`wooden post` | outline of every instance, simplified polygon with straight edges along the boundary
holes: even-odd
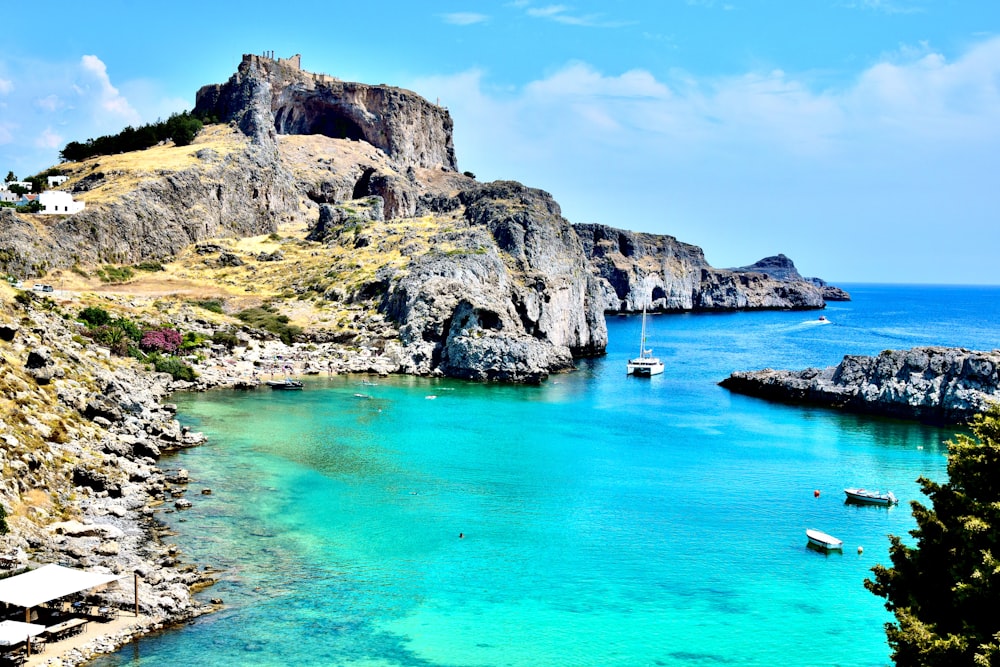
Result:
[[[138,574],[136,571],[134,574],[134,591],[135,611],[135,615],[137,619],[139,615],[139,592]]]

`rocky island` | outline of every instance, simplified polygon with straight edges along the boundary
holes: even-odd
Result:
[[[848,355],[837,366],[823,369],[811,368],[800,371],[770,370],[736,372],[719,384],[735,392],[782,402],[823,406],[870,414],[919,420],[939,424],[959,424],[967,422],[973,415],[986,411],[990,404],[1000,401],[1000,350],[980,352],[957,348],[921,347],[908,350],[884,351],[875,357]]]

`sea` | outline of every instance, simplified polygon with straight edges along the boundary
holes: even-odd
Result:
[[[307,378],[303,392],[220,390],[174,396],[182,423],[209,436],[206,445],[163,458],[162,466],[189,470],[191,510],[158,512],[187,561],[219,570],[219,582],[198,596],[224,600],[221,610],[169,631],[141,639],[92,664],[103,667],[186,665],[391,667],[832,665],[890,665],[883,625],[893,618],[863,584],[876,564],[888,564],[889,534],[913,544],[911,501],[925,502],[917,477],[946,481],[946,441],[960,430],[807,407],[781,405],[730,393],[716,384],[737,369],[832,367],[846,355],[931,345],[1000,349],[1000,287],[846,284],[854,300],[832,303],[823,311],[782,311],[648,316],[648,344],[667,366],[662,375],[647,379],[625,376],[626,359],[639,352],[641,316],[608,316],[608,355],[579,362],[577,371],[553,376],[539,386],[514,386],[406,377],[342,376]],[[845,505],[844,487],[892,490],[902,503],[889,507]],[[806,546],[809,527],[843,539],[843,552],[821,553]]]

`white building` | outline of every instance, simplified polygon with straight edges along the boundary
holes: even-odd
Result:
[[[72,214],[83,210],[85,205],[84,202],[73,200],[72,195],[68,192],[56,190],[49,190],[42,192],[39,196],[39,201],[42,206],[42,214]]]
[[[48,176],[47,179],[49,188],[54,188],[59,186],[66,182],[70,178],[65,175],[56,175],[54,176]]]

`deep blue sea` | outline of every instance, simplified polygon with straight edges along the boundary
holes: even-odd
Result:
[[[1000,288],[845,285],[855,299],[828,305],[825,325],[814,311],[654,316],[647,321],[649,344],[667,365],[664,375],[644,380],[625,376],[625,361],[638,352],[640,317],[609,317],[609,353],[536,387],[484,385],[445,380],[348,376],[308,378],[304,392],[216,392],[174,396],[182,422],[209,435],[209,444],[164,459],[165,466],[190,470],[192,510],[162,513],[188,560],[222,569],[221,581],[200,596],[224,598],[226,608],[183,627],[135,643],[97,665],[341,665],[355,667],[822,665],[888,665],[890,656],[882,625],[892,617],[862,585],[875,563],[888,563],[888,533],[905,536],[914,525],[907,501],[922,498],[915,478],[945,479],[947,429],[766,402],[732,394],[716,385],[733,370],[835,365],[843,356],[931,344],[982,349],[1000,348]],[[904,502],[894,508],[846,506],[843,487],[889,488]],[[844,553],[821,554],[806,547],[805,529],[818,528],[844,540]]]

